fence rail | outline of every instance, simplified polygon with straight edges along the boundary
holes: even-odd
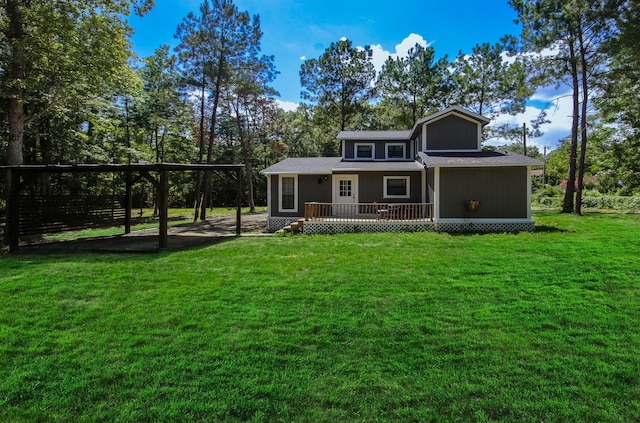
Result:
[[[305,220],[319,220],[342,221],[367,220],[394,221],[433,221],[433,203],[353,203],[349,204],[337,203],[323,203],[311,202],[305,204]]]

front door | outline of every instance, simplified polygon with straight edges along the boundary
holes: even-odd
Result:
[[[350,216],[356,214],[356,209],[354,205],[358,202],[358,175],[333,175],[333,203],[335,203],[334,210],[334,215],[339,216]]]

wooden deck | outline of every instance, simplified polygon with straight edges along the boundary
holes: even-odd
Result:
[[[305,221],[346,222],[368,222],[372,221],[389,222],[433,222],[433,203],[353,203],[349,204],[335,203],[322,203],[312,202],[305,204]]]

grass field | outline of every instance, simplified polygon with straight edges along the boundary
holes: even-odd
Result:
[[[590,214],[581,217],[536,211],[538,231],[532,234],[456,235],[421,233],[242,238],[183,252],[127,255],[4,255],[0,259],[0,421],[114,421],[393,422],[397,421],[640,422],[640,215]]]

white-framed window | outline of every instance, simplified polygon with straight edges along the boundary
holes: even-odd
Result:
[[[405,143],[388,143],[385,145],[386,155],[386,159],[406,159],[405,148]]]
[[[383,194],[384,198],[410,198],[410,176],[384,176],[383,179]]]
[[[298,212],[298,175],[280,175],[279,180],[279,212]]]
[[[354,159],[364,159],[371,160],[375,159],[375,143],[355,143],[354,148]]]

